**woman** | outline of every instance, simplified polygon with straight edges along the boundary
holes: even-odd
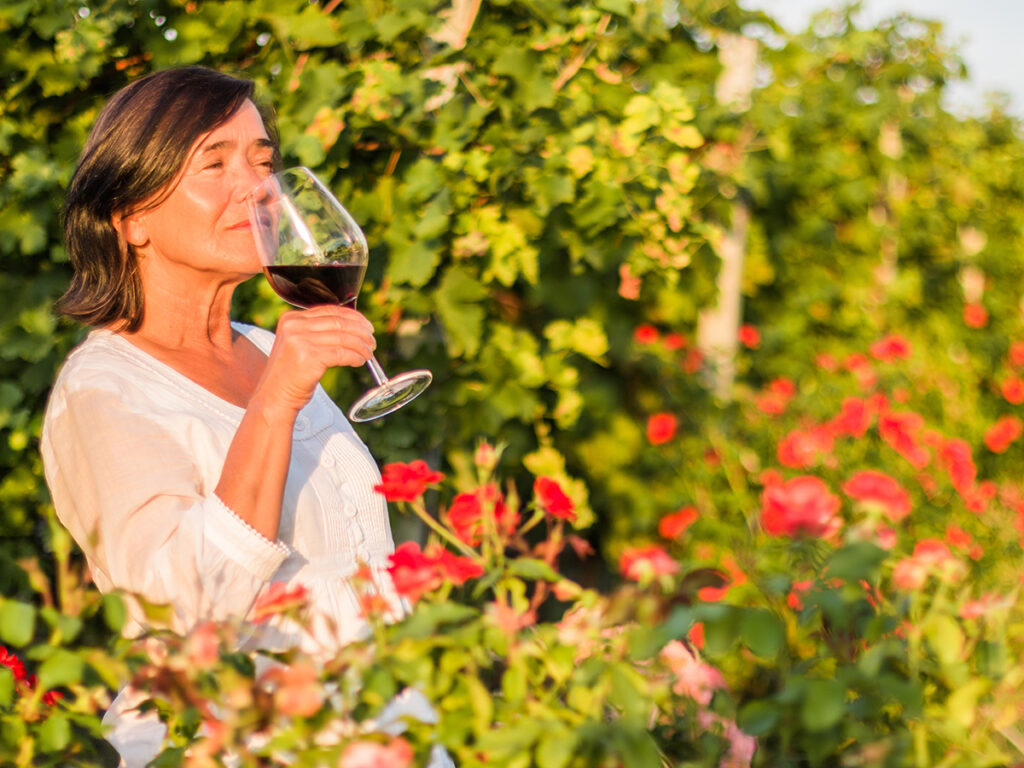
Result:
[[[367,629],[349,579],[361,561],[369,564],[396,614],[402,609],[384,570],[393,545],[385,502],[373,489],[380,476],[370,453],[318,384],[327,367],[363,365],[375,347],[371,324],[353,309],[331,306],[282,314],[275,334],[229,320],[234,287],[260,271],[244,197],[279,164],[273,120],[253,102],[253,83],[203,68],[187,67],[148,75],[118,92],[100,114],[81,156],[65,201],[65,237],[75,276],[58,309],[94,329],[66,360],[53,388],[43,428],[42,447],[46,476],[58,515],[85,553],[100,590],[122,590],[174,608],[173,629],[182,633],[207,620],[242,619],[271,583],[304,584],[311,598],[312,630],[300,634],[281,625],[249,635],[249,647],[276,648],[297,644],[323,655]],[[111,739],[127,765],[144,764],[159,748],[162,726],[129,710],[135,699],[123,693],[107,715],[116,727]],[[145,622],[141,609],[132,604],[128,632],[141,632]]]

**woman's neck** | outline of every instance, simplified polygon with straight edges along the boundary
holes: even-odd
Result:
[[[204,273],[189,269],[168,269],[168,265],[142,262],[142,276],[144,311],[140,327],[133,333],[123,335],[144,344],[172,350],[217,355],[230,353],[234,339],[230,321],[231,302],[234,290],[247,276]]]

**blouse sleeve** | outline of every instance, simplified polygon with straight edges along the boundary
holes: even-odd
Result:
[[[270,541],[235,514],[209,489],[204,489],[200,473],[180,433],[157,417],[127,406],[116,388],[92,387],[74,390],[57,387],[52,394],[43,431],[42,451],[46,475],[57,514],[86,554],[98,586],[103,590],[120,589],[173,608],[173,630],[183,633],[202,621],[244,616],[259,592],[290,552],[283,543]],[[146,624],[135,605],[132,617],[140,624]]]

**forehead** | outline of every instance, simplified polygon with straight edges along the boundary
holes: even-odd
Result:
[[[208,151],[212,148],[219,148],[241,144],[245,146],[255,143],[269,145],[269,139],[263,119],[255,105],[251,100],[246,100],[228,119],[205,134],[199,137],[194,146],[193,151]]]

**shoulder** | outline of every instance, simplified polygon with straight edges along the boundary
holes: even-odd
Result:
[[[93,411],[96,416],[103,412],[142,413],[155,415],[165,410],[181,408],[180,400],[188,394],[186,389],[165,366],[114,333],[103,330],[93,330],[68,356],[62,365],[51,390],[46,416],[48,422],[69,408]]]
[[[54,393],[67,393],[82,389],[96,389],[110,391],[122,391],[132,379],[142,376],[144,372],[140,363],[131,352],[130,345],[109,331],[93,330],[80,344],[73,349],[60,368],[53,389]]]

